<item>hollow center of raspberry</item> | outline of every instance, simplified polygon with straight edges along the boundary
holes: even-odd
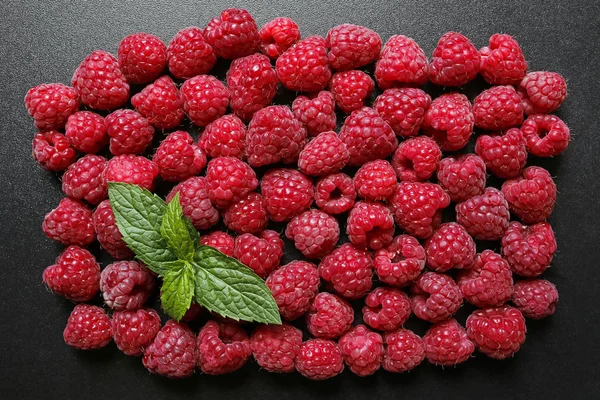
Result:
[[[412,159],[404,158],[401,163],[403,168],[406,170],[410,170],[410,171],[414,170],[414,164]]]
[[[403,260],[404,260],[404,258],[400,252],[395,252],[393,257],[389,260],[393,263],[397,263]]]
[[[330,198],[331,200],[335,200],[340,199],[343,195],[343,194],[341,189],[336,187],[330,194]]]
[[[543,138],[547,136],[549,132],[549,130],[545,128],[541,128],[538,130],[538,134],[540,138]]]

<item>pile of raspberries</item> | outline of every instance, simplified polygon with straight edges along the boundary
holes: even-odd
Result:
[[[76,304],[64,331],[65,343],[79,349],[98,349],[113,341],[126,355],[143,356],[143,365],[152,373],[175,378],[190,376],[197,367],[205,374],[225,374],[239,369],[252,357],[263,370],[280,373],[298,372],[311,380],[338,376],[346,366],[358,376],[371,375],[380,368],[392,372],[408,372],[424,361],[447,367],[467,361],[475,350],[497,360],[514,356],[526,339],[526,318],[541,319],[554,313],[558,295],[555,285],[539,277],[550,265],[557,246],[551,226],[546,221],[554,207],[557,192],[552,176],[542,167],[526,166],[528,156],[551,157],[561,154],[570,142],[569,127],[553,113],[566,98],[566,82],[558,72],[529,71],[518,41],[506,34],[494,34],[480,51],[462,33],[444,33],[429,59],[413,38],[395,34],[384,43],[374,30],[350,24],[337,25],[324,36],[301,37],[297,23],[288,18],[276,18],[259,29],[251,14],[241,9],[226,9],[203,29],[193,26],[179,31],[167,46],[154,34],[134,33],[121,41],[116,57],[105,51],[94,51],[76,68],[70,85],[45,83],[29,90],[24,102],[39,131],[33,140],[33,156],[46,170],[62,172],[63,199],[44,219],[42,227],[48,237],[68,246],[42,275],[49,289],[79,304],[91,301],[101,292],[106,307]],[[158,182],[173,182],[168,201],[179,191],[184,213],[202,233],[201,242],[237,259],[265,279],[279,307],[284,325],[248,325],[215,316],[194,303],[181,322],[170,320],[163,325],[158,312],[143,305],[157,289],[157,277],[133,257],[117,228],[106,190],[108,181],[136,184],[152,191]],[[96,240],[116,261],[102,269],[86,247]],[[471,101],[459,88],[479,76],[490,85]],[[280,266],[286,236],[305,257]],[[422,337],[402,326],[412,316],[432,324]],[[209,74],[219,58],[232,60],[224,82]],[[292,105],[271,105],[277,92],[285,89],[298,93]],[[475,307],[463,327],[453,316],[466,301]],[[445,90],[434,100],[421,87],[428,82]],[[203,314],[208,320],[196,335],[187,324]],[[504,180],[499,189],[486,185],[488,175]],[[475,241],[495,241],[482,247],[498,249],[477,253]],[[348,243],[340,244],[340,220],[345,222]],[[287,224],[284,233],[268,229],[271,222]],[[197,140],[181,127],[199,127]],[[476,128],[474,153],[466,150]],[[211,230],[221,219],[227,231]]]

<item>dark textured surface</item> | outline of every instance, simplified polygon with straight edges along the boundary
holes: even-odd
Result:
[[[599,168],[598,79],[600,4],[588,1],[569,2],[536,0],[525,3],[470,1],[398,2],[376,1],[347,1],[331,3],[306,1],[257,1],[207,2],[182,0],[169,2],[119,1],[102,2],[38,1],[5,1],[0,4],[2,111],[0,115],[0,185],[3,195],[0,207],[0,253],[3,258],[0,274],[1,318],[0,392],[3,398],[37,399],[178,398],[341,398],[557,398],[596,399],[600,391],[597,368],[600,364],[598,289],[600,282],[597,261],[600,257],[600,212],[596,198],[600,189],[596,172]],[[172,381],[149,375],[138,359],[124,356],[113,346],[98,352],[77,352],[62,342],[62,329],[73,305],[48,293],[41,282],[42,269],[54,260],[61,247],[44,237],[40,227],[44,214],[54,207],[62,196],[58,178],[38,167],[30,155],[30,142],[35,130],[23,106],[23,97],[28,88],[43,82],[69,82],[73,70],[84,56],[97,48],[115,52],[121,38],[136,31],[152,32],[167,41],[181,28],[192,25],[203,26],[225,6],[244,6],[255,16],[259,26],[277,16],[289,16],[299,23],[303,34],[325,34],[329,28],[344,21],[365,25],[378,31],[384,40],[396,32],[413,37],[429,56],[441,34],[452,29],[466,34],[480,48],[494,32],[508,32],[518,39],[532,68],[560,71],[569,81],[569,97],[558,113],[570,126],[574,139],[564,156],[541,163],[555,176],[560,195],[551,221],[560,247],[552,268],[545,275],[559,287],[560,301],[556,316],[539,322],[528,322],[529,334],[524,348],[513,359],[498,363],[479,355],[457,369],[443,369],[424,364],[410,374],[398,375],[381,372],[362,380],[348,373],[324,383],[308,382],[295,374],[282,376],[266,373],[251,362],[239,373],[221,377],[200,376],[184,381]]]

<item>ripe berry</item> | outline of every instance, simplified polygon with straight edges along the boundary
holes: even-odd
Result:
[[[356,195],[353,180],[347,175],[342,173],[338,173],[325,176],[318,181],[315,187],[315,203],[320,209],[329,214],[340,214],[349,210],[354,206]]]
[[[425,113],[431,104],[431,97],[421,89],[413,88],[393,88],[386,90],[374,100],[373,107],[377,112],[391,127],[398,136],[409,137],[418,135],[420,129],[423,121]]]
[[[427,266],[437,272],[445,272],[451,269],[467,269],[472,268],[476,251],[475,243],[463,226],[453,222],[442,224],[425,243],[425,250],[427,257]]]
[[[204,37],[207,43],[211,45],[217,56],[227,59],[233,59],[250,55],[257,51],[259,42],[259,37],[258,28],[254,19],[249,12],[243,9],[230,8],[222,11],[219,17],[213,18],[208,24],[204,31]]]
[[[126,109],[121,109],[113,112],[107,116],[105,120],[107,129],[107,133],[110,138],[109,150],[113,155],[134,154],[141,154],[145,152],[148,147],[152,142],[154,135],[154,130],[149,121],[140,114],[132,110]]]
[[[282,318],[289,320],[294,320],[301,316],[309,309],[311,300],[317,295],[320,283],[319,274],[314,264],[308,262],[296,260],[278,269],[269,275],[265,282],[268,288],[270,289],[277,304]]]
[[[434,100],[425,114],[423,125],[424,133],[428,136],[433,137],[440,146],[443,151],[454,151],[462,149],[468,142],[473,132],[474,118],[470,102],[466,96],[457,92],[444,94]]]
[[[430,328],[423,337],[425,356],[430,363],[442,366],[454,366],[468,360],[472,354],[475,348],[474,344],[469,338],[464,328],[454,319],[449,319],[442,322],[437,323]]]
[[[508,262],[513,272],[518,275],[528,277],[540,276],[550,265],[557,247],[556,240],[550,224],[543,222],[528,226],[522,224],[518,222],[511,222],[502,239],[502,255]]]
[[[503,130],[520,125],[523,121],[523,110],[520,98],[513,86],[495,86],[480,93],[474,100],[473,104],[474,124],[479,128],[490,130]]]
[[[155,286],[155,281],[151,272],[141,263],[134,261],[118,261],[106,266],[101,275],[100,286],[105,303],[110,307],[116,311],[131,310],[136,310],[142,307],[152,293]]]
[[[367,200],[380,201],[387,199],[392,195],[397,185],[396,173],[388,161],[384,160],[375,160],[366,163],[358,169],[354,177],[354,185],[359,196]]]
[[[62,184],[62,189],[65,194],[71,198],[81,200],[85,200],[92,204],[98,204],[108,196],[108,189],[103,177],[103,173],[107,163],[104,157],[93,155],[86,155],[70,166],[63,175]]]
[[[157,166],[162,179],[166,181],[182,181],[187,179],[200,173],[206,165],[206,156],[201,149],[199,145],[195,143],[190,134],[184,131],[175,131],[167,136],[159,145],[153,157],[153,161]]]
[[[461,307],[463,300],[462,295],[458,286],[450,276],[433,272],[426,272],[417,278],[411,288],[412,312],[420,319],[430,322],[439,322],[451,317]]]
[[[554,314],[559,297],[558,292],[555,285],[548,281],[543,279],[531,279],[517,282],[514,287],[514,292],[512,297],[512,301],[518,309],[522,312],[525,317],[535,319],[540,319]]]
[[[261,186],[261,191],[272,222],[282,222],[290,220],[304,211],[308,210],[313,201],[314,191],[312,180],[297,170],[280,168],[270,170],[265,173],[262,179]]]
[[[207,75],[198,75],[185,81],[181,87],[180,91],[183,104],[183,108],[186,114],[192,123],[200,127],[204,127],[213,121],[225,114],[229,103],[230,95],[229,91],[222,82],[213,76]]]
[[[570,131],[567,125],[561,119],[554,115],[536,114],[527,118],[521,127],[521,131],[526,141],[528,151],[533,155],[540,157],[550,157],[558,155],[564,152],[568,145],[570,140]]]
[[[224,115],[207,125],[202,134],[199,140],[199,145],[209,157],[213,158],[222,157],[234,157],[243,159],[244,155],[246,135],[246,126],[236,115]]]
[[[94,227],[92,221],[92,212],[89,208],[79,201],[68,198],[63,198],[57,207],[48,213],[44,218],[42,228],[46,236],[61,243],[66,246],[71,245],[86,246],[93,242],[95,237]]]
[[[55,172],[64,170],[75,161],[77,157],[76,152],[70,145],[68,141],[64,135],[56,131],[37,132],[32,142],[32,154],[35,160],[46,170]]]
[[[545,220],[551,215],[556,199],[556,186],[548,171],[540,167],[533,166],[527,168],[523,171],[522,175],[514,179],[506,181],[502,186],[502,192],[508,203],[511,211],[521,219],[526,224],[541,222]]]
[[[442,155],[440,148],[435,141],[427,137],[422,136],[420,137],[410,138],[400,143],[392,158],[392,165],[400,181],[423,181],[429,179],[436,171]]]
[[[203,75],[209,73],[217,61],[217,57],[211,45],[207,43],[203,35],[203,30],[198,27],[189,27],[179,31],[172,39],[167,48],[168,68],[172,75],[179,79],[188,79],[198,75]]]
[[[116,224],[114,214],[109,200],[107,199],[100,203],[93,212],[93,225],[96,232],[98,241],[103,249],[107,251],[114,259],[120,260],[133,258],[134,254],[127,246],[123,240],[123,237]]]
[[[322,339],[312,339],[303,343],[300,347],[296,360],[296,370],[305,377],[312,380],[323,380],[331,378],[341,373],[344,368],[344,361],[339,347],[334,341]]]
[[[250,345],[254,358],[259,366],[269,372],[280,373],[289,373],[295,370],[295,359],[302,343],[302,331],[295,327],[284,322],[282,325],[259,325],[250,338]]]
[[[120,43],[118,49],[118,59],[120,69],[129,83],[134,84],[145,84],[153,81],[161,75],[167,64],[167,49],[165,44],[156,36],[148,33],[140,32],[125,37]]]
[[[165,376],[171,378],[184,378],[192,375],[196,366],[198,357],[197,353],[196,338],[194,334],[186,324],[177,322],[173,320],[169,320],[160,330],[152,343],[144,350],[143,365],[152,373]]]
[[[479,53],[481,58],[480,67],[480,73],[489,84],[496,85],[513,85],[518,84],[525,75],[527,70],[527,63],[524,58],[523,53],[517,41],[508,34],[500,34],[496,33],[491,36],[489,40],[489,45],[480,49]]]
[[[282,258],[284,244],[278,233],[272,230],[265,230],[255,235],[248,233],[243,234],[235,238],[235,244],[233,252],[233,256],[250,268],[258,275],[265,278],[273,271],[279,267],[281,256]]]
[[[206,178],[202,177],[191,177],[180,183],[175,186],[168,195],[166,199],[167,203],[171,201],[175,194],[179,192],[179,200],[183,211],[183,215],[188,218],[197,230],[207,230],[218,222],[219,218],[219,212],[212,204],[209,198]]]
[[[236,324],[212,321],[208,321],[205,326],[201,328],[198,337],[198,365],[203,373],[211,375],[218,375],[230,373],[236,371],[244,365],[252,354],[247,334],[242,327]]]
[[[316,136],[322,132],[333,131],[336,129],[335,101],[332,93],[327,91],[322,91],[315,94],[306,96],[299,96],[292,102],[292,108],[295,118],[302,122],[310,136]]]
[[[527,147],[521,130],[517,128],[512,128],[503,134],[489,135],[482,135],[477,138],[475,152],[482,158],[486,165],[486,170],[498,177],[504,179],[513,178],[521,174],[522,169],[525,167],[527,159]]]
[[[363,325],[358,325],[347,332],[339,339],[338,344],[343,356],[345,362],[352,372],[361,377],[371,375],[375,373],[380,368],[384,351],[383,340],[380,334],[372,331]]]
[[[154,189],[154,182],[159,173],[157,165],[152,161],[142,156],[128,155],[122,155],[111,158],[107,164],[104,174],[104,178],[106,182],[120,182],[134,184],[151,191]]]
[[[70,145],[77,150],[84,153],[96,153],[103,149],[108,144],[109,140],[105,119],[101,116],[95,113],[88,111],[79,111],[69,116],[65,128],[65,136]]]
[[[69,317],[63,333],[63,337],[66,344],[81,350],[89,350],[98,349],[104,347],[111,341],[112,337],[111,321],[110,318],[102,308],[95,306],[84,304],[80,304],[75,306]]]
[[[481,308],[502,305],[510,299],[513,291],[513,282],[511,270],[507,262],[499,255],[490,250],[486,250],[476,256],[474,264],[471,269],[462,271],[457,275],[457,283],[465,299],[470,303]]]
[[[382,204],[373,202],[362,201],[357,203],[350,212],[347,222],[346,232],[351,243],[359,247],[367,247],[373,250],[377,250],[387,245],[392,242],[395,227],[393,216],[388,207]]]
[[[278,17],[267,23],[260,29],[259,34],[260,39],[259,46],[261,52],[272,59],[276,59],[286,50],[299,40],[301,37],[300,31],[298,26],[292,19],[285,17]]]
[[[354,311],[349,303],[343,299],[335,295],[325,292],[321,292],[313,299],[306,315],[306,322],[307,328],[310,334],[318,338],[331,339],[337,338],[346,332],[352,325],[354,318]]]
[[[480,352],[492,358],[501,360],[512,356],[518,351],[525,340],[527,330],[524,318],[520,311],[515,308],[508,306],[503,306],[496,308],[488,308],[474,311],[467,319],[466,324],[468,336],[475,344]]]
[[[209,198],[216,207],[223,209],[244,198],[251,192],[258,187],[258,182],[255,172],[249,165],[238,159],[233,157],[219,157],[211,160],[208,165],[206,173],[206,180]]]
[[[379,35],[372,30],[365,27],[351,24],[342,24],[334,27],[329,30],[326,37],[326,45],[329,50],[328,57],[329,64],[333,69],[341,71],[356,69],[367,65],[375,61],[382,47],[382,41]]]
[[[520,82],[517,89],[522,101],[524,111],[526,115],[541,114],[548,114],[558,109],[567,96],[567,89],[565,80],[559,73],[544,71],[529,72]]]
[[[228,234],[224,232],[220,231],[212,231],[210,234],[204,235],[200,237],[200,243],[214,248],[220,251],[226,255],[232,257],[234,253],[234,238]]]
[[[332,75],[331,70],[328,64],[326,42],[324,38],[320,36],[313,35],[303,39],[293,45],[277,58],[276,67],[277,76],[284,87],[293,91],[315,92],[325,89]]]
[[[335,218],[319,210],[308,210],[292,219],[287,225],[285,233],[288,238],[293,241],[295,246],[306,258],[313,259],[321,258],[330,253],[336,245],[339,239],[340,233],[339,224]]]
[[[42,131],[62,129],[65,125],[69,116],[76,112],[79,107],[79,96],[76,90],[70,87],[60,83],[52,83],[48,84],[42,84],[29,89],[24,100],[26,108],[29,114],[34,120],[35,127]]]
[[[148,122],[158,129],[166,130],[178,127],[181,123],[185,115],[183,107],[183,102],[177,86],[169,76],[162,76],[152,83],[146,86],[143,90],[132,97],[131,102],[137,112],[146,118]]]
[[[134,311],[121,311],[113,313],[112,324],[113,337],[116,345],[124,354],[131,356],[141,356],[146,347],[150,345],[162,327],[160,317],[155,310],[149,308],[145,308]]]
[[[356,247],[350,243],[345,243],[323,258],[319,266],[319,273],[321,278],[326,282],[328,287],[347,299],[357,299],[363,297],[372,288],[373,261],[369,253],[366,251]]]
[[[333,75],[329,84],[329,89],[334,96],[337,107],[344,113],[350,113],[363,107],[370,97],[374,89],[375,84],[370,76],[364,72],[359,70],[352,70],[348,71],[338,72]]]
[[[408,296],[400,290],[395,288],[378,287],[366,296],[365,301],[365,305],[362,309],[364,323],[374,329],[386,331],[393,331],[401,327],[407,321],[411,314],[411,302]]]
[[[393,35],[388,40],[382,50],[375,67],[375,76],[378,84],[381,89],[388,89],[393,87],[416,86],[420,86],[427,82],[428,78],[428,61],[423,51],[413,39],[402,35]]]
[[[374,264],[379,280],[391,286],[403,287],[409,284],[419,276],[425,265],[425,250],[417,240],[411,236],[407,235],[401,235],[396,237],[388,246],[377,251],[374,260]]]
[[[440,39],[433,53],[429,66],[429,79],[435,84],[445,86],[461,86],[474,79],[478,74],[480,67],[480,57],[478,52],[474,45],[462,34],[455,32],[446,32]]]
[[[234,230],[239,233],[256,233],[264,230],[267,226],[269,219],[268,213],[264,204],[263,197],[257,193],[250,193],[248,196],[228,207],[223,214],[223,220],[228,229]]]
[[[438,183],[449,195],[452,201],[457,202],[462,202],[476,195],[480,195],[484,190],[486,182],[486,166],[482,158],[473,154],[466,154],[455,157],[451,156],[441,159],[437,173]]]
[[[338,172],[345,167],[350,155],[346,146],[339,138],[335,132],[329,131],[320,134],[309,142],[300,153],[298,163],[299,170],[308,175],[315,176],[322,176]]]
[[[493,187],[487,187],[481,195],[474,196],[467,200],[456,205],[456,221],[464,227],[470,235],[479,240],[499,240],[503,235],[508,226],[510,217],[508,209],[508,203],[503,193]]]
[[[385,370],[391,372],[398,373],[410,371],[420,364],[425,359],[425,350],[423,340],[415,333],[407,329],[399,329],[393,332],[385,333],[384,338],[386,347],[382,365]]]
[[[72,301],[77,302],[89,301],[99,292],[100,271],[100,267],[94,256],[88,250],[75,246],[68,246],[57,258],[54,264],[46,268],[43,273],[43,280],[50,290]]]

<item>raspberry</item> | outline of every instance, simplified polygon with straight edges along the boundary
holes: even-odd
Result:
[[[348,71],[338,72],[333,75],[329,84],[329,89],[334,96],[337,107],[344,113],[350,113],[363,107],[370,97],[374,89],[375,84],[371,77],[363,71],[357,70],[352,70]]]
[[[489,84],[496,85],[513,85],[518,84],[525,75],[527,70],[527,63],[524,58],[523,53],[517,41],[508,34],[500,34],[496,33],[491,36],[489,40],[489,46],[481,48],[479,52],[481,60],[480,63],[480,73]]]
[[[92,223],[92,211],[85,205],[79,201],[68,198],[63,198],[57,207],[48,213],[45,217],[42,226],[42,228],[46,236],[61,243],[66,246],[71,245],[86,246],[93,242],[95,237],[94,227]]]
[[[277,92],[277,88],[278,82],[276,73],[272,66],[268,57],[259,53],[237,59],[232,62],[227,74],[227,84],[231,94],[230,106],[234,114],[245,120],[250,120],[253,114],[262,108],[270,105]]]
[[[307,135],[306,131],[299,120],[295,119],[289,107],[285,106],[270,106],[260,110],[254,114],[248,128],[246,140],[246,155],[248,158],[248,163],[253,167],[258,167],[270,164],[282,162],[287,164],[294,163],[298,160],[299,155],[306,142]]]
[[[103,177],[103,172],[106,167],[107,162],[104,157],[93,155],[86,155],[70,166],[64,174],[62,180],[62,190],[68,196],[74,199],[85,200],[92,204],[98,204],[108,196],[108,189]]]
[[[121,311],[113,313],[112,322],[112,329],[115,343],[119,349],[125,354],[131,356],[142,356],[145,348],[151,344],[161,328],[161,321],[158,314],[155,310],[148,308],[132,311]]]
[[[94,211],[93,214],[93,225],[96,232],[98,241],[104,250],[105,250],[115,259],[119,260],[124,259],[133,258],[134,254],[127,246],[123,240],[123,237],[116,224],[114,214],[109,200],[107,199],[100,203]]]
[[[420,136],[408,139],[399,144],[392,158],[392,165],[400,181],[421,181],[429,179],[437,170],[442,154],[440,148],[434,140],[427,137]]]
[[[258,28],[254,19],[249,12],[243,9],[230,8],[222,11],[219,17],[213,18],[208,24],[204,31],[204,37],[207,43],[211,45],[217,56],[227,59],[233,59],[250,55],[257,51],[259,43],[259,35]]]
[[[136,310],[142,307],[152,293],[155,286],[155,281],[151,272],[144,266],[138,262],[134,261],[119,261],[108,265],[102,272],[101,276],[100,285],[104,300],[107,305],[116,311],[131,310]]]
[[[433,272],[426,272],[418,277],[411,288],[412,312],[419,318],[426,321],[435,323],[450,318],[461,307],[463,300],[461,292],[459,288],[452,278],[447,275]]]
[[[204,127],[213,121],[225,114],[230,101],[230,93],[223,83],[213,76],[205,75],[198,75],[185,81],[181,87],[180,91],[183,104],[183,108],[192,123],[200,127]]]
[[[449,320],[437,323],[430,328],[423,337],[425,356],[430,363],[442,366],[454,366],[468,360],[474,351],[475,347],[474,343],[470,340],[464,328],[454,319],[447,319]]]
[[[277,222],[289,221],[294,217],[309,209],[313,201],[314,191],[312,180],[297,170],[280,168],[270,170],[265,173],[262,179],[261,186],[261,191],[269,214],[272,221]]]
[[[525,224],[530,224],[544,221],[551,215],[556,199],[556,186],[548,171],[540,167],[533,166],[524,169],[522,175],[512,180],[505,181],[502,187],[502,192],[507,201],[511,211],[521,219]]]
[[[192,302],[184,315],[181,319],[182,322],[190,322],[195,320],[201,316],[204,313],[205,309],[199,305],[197,304],[199,303]]]
[[[401,235],[396,237],[388,246],[377,251],[374,260],[374,264],[379,280],[389,285],[400,287],[408,285],[420,275],[425,265],[425,250],[416,239],[408,235]]]
[[[72,301],[77,302],[88,301],[95,297],[99,290],[100,272],[100,267],[94,256],[88,250],[75,246],[68,246],[57,258],[54,264],[46,268],[43,273],[43,280],[50,290]]]
[[[287,320],[294,320],[301,316],[309,309],[311,300],[317,295],[320,282],[319,277],[319,273],[313,264],[308,262],[296,260],[278,269],[269,275],[265,282],[268,288],[270,289],[277,304],[282,317]]]
[[[428,62],[424,52],[416,42],[411,38],[401,35],[393,35],[388,40],[382,50],[375,66],[375,77],[380,88],[387,89],[394,87],[413,86],[420,86],[426,83],[428,79]]]
[[[95,113],[88,111],[79,111],[68,117],[65,129],[65,136],[70,145],[77,150],[84,153],[96,153],[103,149],[108,144],[109,140],[105,119],[101,116]]]
[[[407,321],[411,314],[411,302],[408,296],[400,290],[395,288],[378,287],[366,296],[365,301],[365,305],[362,310],[364,322],[373,329],[387,331],[392,331],[398,329]]]
[[[531,277],[540,276],[550,265],[557,247],[556,240],[550,224],[543,222],[529,226],[523,225],[518,222],[511,222],[502,239],[502,255],[508,262],[513,272],[520,276]]]
[[[250,344],[253,355],[258,365],[269,372],[280,373],[289,373],[295,370],[295,359],[302,343],[302,331],[284,322],[282,325],[259,325],[250,338]]]
[[[540,319],[554,314],[559,297],[558,292],[555,285],[548,281],[543,279],[531,279],[517,282],[514,287],[514,292],[512,297],[512,301],[522,314],[526,317],[534,319]]]
[[[480,352],[492,358],[501,360],[512,356],[518,351],[525,340],[527,331],[524,318],[520,311],[515,308],[508,306],[503,306],[496,308],[490,308],[474,311],[467,319],[466,324],[468,336],[475,344]]]
[[[285,51],[301,38],[299,27],[292,19],[285,17],[279,17],[267,23],[260,29],[259,34],[260,39],[259,46],[261,52],[272,59],[276,59]]]
[[[63,333],[63,337],[66,344],[81,350],[89,350],[98,349],[106,346],[111,341],[112,337],[111,321],[110,318],[102,308],[95,306],[84,304],[80,304],[75,306],[69,317]]]
[[[474,79],[478,74],[480,67],[480,56],[477,50],[470,40],[460,33],[454,32],[447,32],[439,40],[437,46],[434,50],[429,66],[429,79],[435,84],[445,86],[461,86]]]
[[[251,193],[246,197],[227,208],[223,215],[224,222],[228,229],[234,230],[239,233],[256,233],[264,230],[267,226],[269,219],[268,213],[264,204],[263,197],[257,193]]]
[[[339,138],[335,132],[330,131],[321,133],[307,144],[299,154],[298,167],[303,173],[313,176],[323,176],[338,172],[345,167],[350,155],[346,146]]]
[[[561,119],[554,115],[537,114],[533,115],[526,119],[521,128],[522,133],[526,141],[528,151],[533,155],[540,157],[551,157],[561,154],[568,146],[570,139],[570,131],[567,125]]]
[[[434,230],[439,226],[442,216],[442,209],[447,207],[450,203],[450,198],[439,185],[434,184],[427,182],[400,182],[390,200],[390,207],[394,215],[395,220],[398,225],[409,234],[418,238],[423,239],[432,235]]]
[[[284,244],[278,233],[272,230],[265,230],[256,235],[248,233],[242,234],[235,239],[235,246],[233,252],[233,256],[250,268],[258,275],[265,278],[273,271],[279,267],[283,251]]]
[[[218,375],[230,373],[236,371],[244,365],[252,354],[249,340],[247,334],[241,326],[231,323],[225,323],[213,321],[208,321],[204,327],[200,330],[198,337],[198,364],[203,373],[211,375]]]
[[[177,322],[173,320],[169,320],[160,330],[152,343],[144,350],[143,365],[152,373],[165,376],[171,378],[184,378],[192,375],[196,366],[198,357],[196,346],[196,339],[194,334],[186,324]]]
[[[548,114],[558,109],[565,99],[567,95],[566,83],[563,77],[559,73],[544,71],[529,72],[520,82],[517,88],[518,93],[521,97],[525,114],[529,115],[536,114]]]
[[[60,83],[51,83],[49,84],[41,84],[30,89],[27,93],[24,100],[26,108],[30,116],[33,117],[35,126],[41,131],[62,129],[65,125],[69,116],[76,112],[79,107],[79,96],[76,90],[70,87]]]
[[[162,76],[152,83],[146,86],[143,90],[132,97],[131,102],[135,109],[151,124],[158,129],[172,129],[178,127],[181,123],[185,115],[183,108],[183,102],[177,86],[169,76]]]
[[[156,36],[148,33],[140,32],[125,37],[120,43],[118,49],[118,56],[119,66],[124,76],[130,84],[145,84],[153,81],[161,75],[167,64],[167,49],[165,44]]]
[[[168,195],[165,201],[170,202],[177,192],[179,192],[179,199],[183,211],[183,215],[189,219],[197,230],[207,230],[218,222],[219,218],[219,212],[212,204],[209,198],[206,178],[202,177],[191,177],[175,186]]]
[[[328,64],[326,42],[324,38],[320,36],[313,35],[301,40],[293,45],[279,56],[276,62],[276,70],[279,80],[283,86],[292,91],[316,92],[325,89],[331,77],[332,73]]]
[[[329,65],[336,70],[342,71],[356,69],[370,64],[376,60],[382,47],[382,41],[379,35],[374,31],[365,27],[351,24],[342,24],[331,28],[327,34],[326,39],[326,45],[329,51],[328,56]]]
[[[188,79],[198,75],[206,74],[211,71],[217,61],[217,57],[211,45],[207,43],[203,35],[203,30],[198,27],[189,27],[179,31],[172,39],[167,48],[168,68],[172,75],[179,79]]]
[[[356,193],[352,179],[347,175],[343,173],[338,173],[325,176],[318,181],[315,188],[315,203],[320,209],[329,214],[341,214],[351,209],[355,204]]]
[[[425,243],[425,250],[427,257],[427,266],[437,272],[445,272],[451,269],[467,269],[472,268],[476,251],[476,247],[472,238],[462,226],[453,222],[442,224]]]
[[[340,233],[339,224],[335,218],[319,210],[308,210],[292,219],[287,225],[285,233],[289,240],[293,240],[295,246],[306,258],[313,259],[319,259],[330,253],[336,245],[339,239]]]
[[[249,165],[238,159],[233,157],[219,157],[211,160],[208,165],[206,173],[206,180],[210,201],[218,208],[226,208],[232,204],[241,200],[258,187],[258,180],[254,171]]]
[[[206,235],[200,237],[200,243],[204,245],[210,246],[220,251],[228,256],[233,257],[234,251],[234,238],[228,234],[224,232],[220,231],[214,231]]]
[[[513,291],[513,282],[511,270],[507,262],[499,255],[490,250],[486,250],[476,256],[473,268],[460,272],[457,277],[457,283],[465,299],[470,303],[481,308],[502,305],[510,299]]]
[[[336,127],[335,101],[332,93],[327,91],[322,91],[315,94],[307,96],[299,96],[292,102],[292,108],[295,118],[302,122],[310,136],[316,136],[320,133],[328,131],[334,131]]]
[[[437,141],[443,151],[454,151],[462,149],[468,142],[473,132],[474,118],[470,103],[465,95],[458,93],[447,93],[433,100],[424,117],[423,126],[424,133]]]
[[[345,362],[352,372],[361,377],[371,375],[375,373],[380,368],[382,359],[384,353],[383,340],[380,334],[369,330],[365,325],[358,325],[347,332],[339,339],[338,344],[343,356]]]
[[[486,183],[486,165],[481,157],[473,154],[466,154],[455,157],[451,156],[441,159],[437,173],[438,183],[449,195],[452,201],[457,202],[462,202],[474,196],[483,193]]]
[[[470,235],[479,240],[499,240],[503,235],[508,226],[510,216],[508,208],[508,204],[503,193],[493,187],[487,187],[481,195],[474,196],[467,200],[456,205],[456,221],[464,227]]]
[[[142,156],[128,155],[114,156],[108,162],[104,174],[104,178],[106,182],[120,182],[134,184],[151,191],[154,189],[154,181],[159,173],[157,165],[152,161]]]
[[[493,135],[482,135],[478,137],[476,142],[475,151],[485,162],[487,171],[502,179],[506,179],[513,178],[521,174],[522,170],[525,166],[527,158],[527,147],[521,130],[517,128],[512,128],[503,134]]]
[[[410,371],[420,364],[425,359],[425,352],[423,340],[413,332],[407,329],[399,329],[393,332],[386,333],[384,337],[386,348],[382,364],[384,370],[397,373]]]
[[[226,115],[219,118],[207,125],[199,140],[199,145],[209,157],[213,158],[222,157],[234,157],[242,159],[244,155],[246,135],[246,126],[236,115]]]
[[[316,295],[311,304],[306,315],[306,322],[308,330],[312,335],[318,338],[329,339],[333,339],[338,337],[345,333],[352,325],[354,318],[354,311],[348,302],[337,296],[326,292],[323,292]]]
[[[187,179],[200,173],[206,165],[207,159],[200,147],[193,139],[190,134],[184,131],[175,131],[167,136],[159,145],[153,157],[153,161],[157,166],[162,179],[166,181],[182,181]]]
[[[110,138],[110,143],[109,147],[110,151],[113,155],[133,154],[143,154],[151,144],[154,136],[154,128],[150,125],[149,121],[140,114],[132,110],[126,109],[121,109],[113,112],[106,117],[107,134]]]
[[[368,252],[356,247],[350,243],[345,243],[323,258],[318,268],[320,276],[326,282],[328,287],[347,299],[351,300],[360,298],[370,291],[372,286],[373,264],[373,260]]]
[[[312,380],[323,380],[331,378],[340,374],[344,368],[344,361],[339,347],[334,341],[322,339],[312,339],[305,342],[301,345],[296,358],[296,370],[305,377]]]
[[[76,152],[70,145],[65,136],[57,131],[37,132],[32,142],[32,154],[35,160],[39,162],[44,169],[55,172],[64,170],[75,161],[77,157]]]
[[[482,92],[474,99],[473,106],[474,124],[479,128],[490,130],[503,130],[520,125],[523,121],[523,108],[521,104],[520,98],[513,86],[495,86]]]
[[[111,54],[102,50],[96,50],[86,57],[81,63],[75,71],[71,81],[71,84],[78,93],[82,104],[100,110],[109,110],[118,108],[122,106],[129,100],[130,88],[123,74],[119,68],[118,60]]]
[[[392,242],[394,233],[394,221],[393,216],[388,207],[382,204],[373,202],[359,201],[353,208],[348,216],[346,232],[350,241],[358,247],[367,247],[373,250],[378,250]]]
[[[392,195],[397,185],[397,179],[394,170],[389,162],[385,160],[375,160],[366,163],[358,169],[354,177],[354,185],[359,196],[367,200],[380,201],[387,199]]]
[[[387,158],[395,150],[398,145],[398,141],[391,127],[371,108],[364,107],[360,109],[352,112],[346,119],[340,131],[339,137],[346,145],[350,154],[348,165],[353,166],[359,166],[369,161]]]
[[[373,107],[377,112],[391,127],[397,136],[408,137],[418,135],[425,113],[431,104],[431,97],[421,89],[413,88],[393,88],[386,90],[374,100]]]

